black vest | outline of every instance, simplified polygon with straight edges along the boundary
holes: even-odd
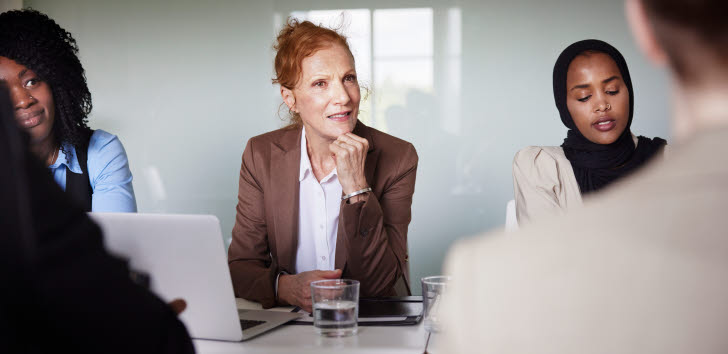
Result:
[[[91,136],[94,131],[89,129],[85,134],[83,141],[80,146],[75,147],[76,156],[82,172],[81,174],[73,173],[66,166],[66,185],[65,192],[70,198],[72,200],[86,212],[90,212],[92,207],[92,197],[93,191],[90,182],[87,163],[88,157],[88,149]]]

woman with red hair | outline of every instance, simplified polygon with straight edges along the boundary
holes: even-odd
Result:
[[[249,139],[242,158],[236,221],[228,254],[228,260],[236,296],[259,302],[266,308],[278,305],[297,305],[311,312],[310,282],[317,280],[343,277],[360,280],[361,297],[409,294],[407,240],[418,159],[412,144],[366,126],[358,120],[361,95],[354,60],[345,37],[334,31],[306,21],[289,20],[279,34],[274,48],[276,52],[274,83],[279,84],[283,101],[289,109],[291,121],[289,126]]]

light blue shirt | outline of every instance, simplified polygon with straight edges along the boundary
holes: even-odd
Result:
[[[88,152],[87,165],[92,193],[92,212],[137,212],[135,197],[132,184],[132,177],[126,153],[120,141],[117,137],[102,130],[96,130],[90,138]],[[73,146],[66,144],[64,146],[71,156],[70,161],[66,161],[66,155],[63,151],[59,151],[58,156],[54,164],[48,167],[57,183],[65,190],[67,169],[74,173],[81,174],[82,172]]]

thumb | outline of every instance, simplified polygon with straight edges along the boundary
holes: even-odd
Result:
[[[336,279],[341,277],[342,273],[343,272],[339,269],[335,269],[337,270],[329,271],[323,271],[321,274],[322,277],[329,279]]]

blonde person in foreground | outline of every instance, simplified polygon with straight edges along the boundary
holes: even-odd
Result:
[[[459,243],[450,251],[445,269],[456,277],[445,300],[446,331],[439,343],[439,351],[450,353],[692,353],[728,353],[728,305],[728,219],[724,215],[728,207],[728,47],[728,2],[721,0],[627,0],[626,5],[628,18],[637,42],[652,62],[667,67],[672,77],[675,145],[669,160],[656,160],[635,175],[615,183],[569,215],[530,224],[519,233],[488,235]]]

